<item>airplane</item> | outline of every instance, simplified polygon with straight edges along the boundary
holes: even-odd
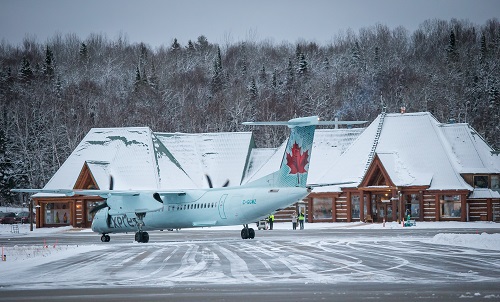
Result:
[[[307,185],[307,180],[315,128],[318,125],[358,124],[365,123],[361,121],[320,121],[317,116],[295,118],[284,122],[244,122],[243,125],[287,125],[291,131],[279,170],[254,181],[239,186],[227,187],[228,183],[219,188],[175,190],[113,190],[113,178],[111,177],[109,190],[43,189],[13,189],[12,192],[39,193],[60,193],[70,196],[76,195],[99,196],[106,200],[91,211],[95,213],[91,227],[92,231],[101,234],[101,242],[110,242],[110,234],[116,233],[135,232],[135,241],[142,243],[150,242],[148,231],[155,230],[238,225],[243,225],[241,232],[241,239],[253,239],[256,231],[248,225],[262,219],[279,209],[301,200],[311,192],[313,185]],[[314,186],[347,184],[345,183],[333,183]],[[211,184],[209,176],[206,180]]]

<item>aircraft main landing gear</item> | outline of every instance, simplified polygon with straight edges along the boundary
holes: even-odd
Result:
[[[110,240],[110,236],[106,234],[102,234],[101,239],[102,242],[109,242]]]
[[[143,228],[144,224],[143,220],[146,214],[147,213],[135,213],[137,222],[138,232],[135,233],[135,241],[141,243],[147,243],[149,240],[149,235],[147,232],[143,231],[142,230],[142,226]]]
[[[140,231],[135,233],[135,241],[136,241],[140,243],[148,243],[149,239],[149,234],[146,232]]]
[[[244,239],[254,239],[255,235],[255,232],[253,228],[248,228],[248,224],[245,224],[243,229],[241,231],[241,238]]]

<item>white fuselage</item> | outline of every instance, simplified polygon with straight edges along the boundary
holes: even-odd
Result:
[[[263,187],[232,187],[224,188],[197,190],[186,190],[184,194],[177,196],[171,196],[164,198],[163,206],[158,211],[147,212],[143,220],[142,231],[184,228],[237,225],[242,225],[256,222],[274,212],[278,209],[286,207],[293,203],[298,201],[307,196],[308,192],[307,188],[301,187],[281,187],[277,188]],[[136,212],[119,212],[105,208],[100,210],[95,216],[92,225],[92,230],[101,234],[127,232],[134,232],[138,230]],[[139,198],[153,198],[153,192],[140,194]],[[114,201],[108,199],[108,203],[112,201],[115,205],[121,202],[126,203],[128,200]]]

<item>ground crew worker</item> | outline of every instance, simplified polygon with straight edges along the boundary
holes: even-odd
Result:
[[[269,217],[268,222],[269,220],[269,229],[272,230],[273,230],[274,215],[272,214],[270,214]]]
[[[295,210],[291,216],[291,218],[293,230],[296,230],[297,222],[297,213],[296,215]]]
[[[302,230],[304,229],[304,223],[305,217],[303,212],[302,211],[299,215],[298,219],[299,221],[301,231]]]

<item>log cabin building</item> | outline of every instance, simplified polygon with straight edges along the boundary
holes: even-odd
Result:
[[[341,186],[326,186],[315,188],[309,196],[288,209],[280,209],[275,216],[279,220],[288,220],[292,211],[306,211],[308,222],[385,222],[398,221],[408,214],[417,221],[500,221],[500,157],[475,130],[465,123],[441,123],[428,112],[414,113],[381,113],[367,128],[316,129],[311,160],[308,167],[310,184],[349,183]],[[91,130],[44,188],[105,189],[110,187],[110,175],[113,175],[115,189],[171,189],[208,188],[206,175],[210,176],[215,187],[229,181],[229,186],[247,183],[279,169],[285,143],[277,148],[256,148],[252,132],[186,134],[182,133],[156,133],[146,127],[126,128],[96,128]],[[33,196],[36,205],[37,227],[49,227],[67,225],[85,228],[90,227],[93,217],[89,210],[103,201],[101,197],[64,195],[39,193]]]
[[[500,159],[498,153],[493,150],[475,130],[465,123],[440,124],[430,113],[380,114],[349,147],[349,148],[330,165],[327,172],[316,181],[320,183],[345,182],[352,180],[352,184],[341,187],[326,187],[315,190],[308,196],[309,222],[322,221],[342,222],[365,221],[384,222],[399,221],[408,214],[416,221],[500,221]]]

